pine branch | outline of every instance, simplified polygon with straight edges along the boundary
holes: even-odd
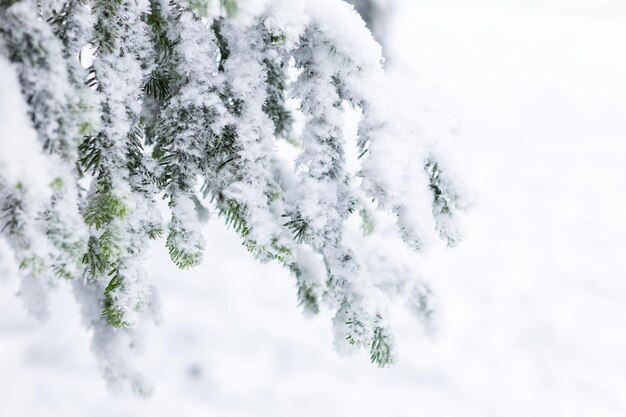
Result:
[[[84,277],[73,284],[87,321],[94,326],[95,342],[108,378],[123,378],[138,392],[148,392],[134,372],[119,369],[118,348],[129,345],[134,330],[156,314],[152,287],[143,264],[150,242],[167,232],[164,243],[174,264],[183,270],[201,264],[205,244],[202,229],[207,210],[198,196],[209,199],[221,218],[259,261],[278,261],[294,275],[298,302],[306,314],[315,314],[325,307],[333,309],[338,346],[368,349],[371,361],[383,367],[395,361],[393,337],[383,315],[388,300],[406,291],[413,309],[426,321],[434,314],[430,290],[420,286],[408,267],[395,266],[394,257],[372,247],[374,242],[389,238],[375,223],[377,210],[396,214],[398,236],[412,248],[423,249],[433,233],[452,245],[460,240],[459,214],[468,207],[459,184],[437,147],[410,134],[421,129],[397,119],[389,109],[397,105],[387,87],[379,47],[352,8],[338,0],[318,0],[322,6],[301,8],[298,2],[267,3],[260,14],[238,8],[237,0],[222,0],[211,8],[206,0],[135,1],[129,0],[69,0],[50,2],[0,0],[0,44],[16,75],[30,121],[25,128],[35,130],[32,160],[51,162],[34,171],[44,172],[44,180],[31,171],[16,180],[12,162],[0,151],[0,231],[15,253],[22,278],[32,289],[32,307],[55,281]],[[360,113],[357,136],[358,166],[356,170],[346,164],[346,150],[353,145],[343,125],[348,106]],[[360,216],[362,237],[378,236],[365,245],[353,243],[352,226]],[[166,229],[162,222],[157,197],[165,198],[172,214]],[[283,153],[281,139],[299,143],[295,162]],[[88,49],[94,64],[83,69],[80,53]],[[426,180],[432,198],[416,198]],[[295,120],[304,122],[294,138]],[[361,204],[366,197],[375,203]]]

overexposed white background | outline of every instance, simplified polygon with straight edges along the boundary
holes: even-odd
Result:
[[[547,416],[626,416],[626,67],[626,2],[591,0],[400,0],[391,29],[388,56],[395,75],[409,81],[429,107],[416,106],[416,117],[442,119],[453,128],[454,144],[465,180],[473,190],[476,204],[468,219],[466,240],[456,249],[431,253],[423,260],[423,275],[437,293],[439,306],[438,329],[430,338],[408,312],[399,310],[394,321],[400,358],[396,367],[380,370],[369,364],[366,354],[345,358],[333,352],[329,313],[305,320],[297,306],[293,279],[277,265],[258,265],[217,219],[207,227],[208,244],[204,265],[191,272],[176,271],[162,248],[155,249],[148,268],[161,292],[164,324],[148,332],[143,363],[156,388],[148,401],[116,395],[107,390],[89,350],[89,334],[80,326],[78,310],[67,288],[60,287],[53,297],[52,318],[42,325],[27,316],[16,296],[17,280],[14,268],[4,260],[0,265],[0,415],[20,417],[59,416],[268,416],[366,416],[428,417]]]

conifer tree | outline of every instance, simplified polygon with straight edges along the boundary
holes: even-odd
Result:
[[[337,349],[364,348],[376,365],[387,366],[394,361],[395,349],[387,315],[389,301],[404,297],[426,321],[433,314],[429,288],[409,268],[386,256],[374,243],[379,219],[392,215],[398,234],[412,250],[423,251],[439,237],[452,246],[462,237],[457,219],[468,205],[448,159],[436,141],[420,137],[415,127],[396,115],[379,47],[355,10],[341,0],[169,0],[0,0],[0,59],[10,62],[18,80],[32,138],[28,157],[43,161],[47,180],[16,176],[7,153],[18,139],[3,133],[0,142],[0,227],[19,264],[22,283],[20,292],[28,309],[41,318],[46,315],[45,296],[58,281],[71,281],[85,324],[94,330],[93,347],[107,380],[145,394],[149,388],[130,360],[145,322],[158,319],[158,298],[143,265],[150,240],[163,240],[174,263],[183,270],[199,265],[207,248],[201,225],[213,211],[241,237],[244,246],[260,261],[280,262],[295,276],[298,300],[307,315],[333,308]],[[345,134],[347,112],[359,112],[357,140]],[[348,230],[354,218],[360,218],[362,235],[356,242]],[[284,145],[297,147],[293,162],[276,150]],[[350,167],[346,156],[353,148],[358,154],[357,168]],[[167,202],[167,214],[157,208],[160,198]]]

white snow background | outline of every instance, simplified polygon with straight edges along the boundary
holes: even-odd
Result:
[[[214,219],[207,229],[208,242],[204,265],[191,272],[176,271],[163,248],[155,250],[148,268],[161,292],[164,323],[148,332],[143,363],[156,388],[151,399],[141,400],[108,392],[89,348],[89,334],[80,326],[78,310],[67,288],[60,287],[53,297],[52,318],[42,325],[27,316],[16,296],[17,280],[14,267],[2,256],[8,249],[0,245],[0,416],[17,417],[256,416],[260,417],[449,416],[601,417],[626,415],[626,80],[626,1],[590,0],[483,1],[479,0],[401,0],[389,44],[392,67],[424,95],[420,101],[434,106],[433,119],[445,112],[456,128],[454,144],[477,202],[468,220],[466,240],[456,249],[429,253],[424,262],[424,276],[438,295],[439,315],[437,331],[430,339],[408,311],[399,310],[394,323],[400,358],[396,366],[382,370],[370,365],[365,354],[344,358],[333,352],[329,313],[305,320],[297,306],[293,279],[277,265],[260,265],[247,254],[236,236]]]

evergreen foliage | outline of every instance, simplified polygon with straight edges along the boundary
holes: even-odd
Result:
[[[297,297],[305,313],[316,314],[325,306],[335,310],[336,346],[343,350],[351,346],[368,350],[373,363],[387,367],[395,358],[393,339],[386,316],[388,300],[402,294],[419,299],[419,314],[430,317],[429,290],[409,270],[380,266],[393,261],[370,254],[348,236],[347,224],[354,215],[361,218],[362,240],[376,234],[379,215],[394,213],[399,234],[411,247],[421,251],[435,232],[452,246],[461,238],[456,220],[467,205],[453,175],[433,144],[423,142],[393,115],[380,49],[355,11],[340,0],[222,1],[150,0],[0,0],[0,57],[12,62],[50,178],[42,193],[29,178],[15,180],[0,162],[1,233],[15,253],[25,285],[21,296],[38,295],[28,307],[43,317],[42,298],[56,279],[71,280],[87,326],[94,328],[94,346],[108,381],[128,383],[138,393],[150,390],[124,357],[134,350],[136,333],[146,321],[158,319],[158,300],[143,267],[149,241],[163,236],[172,261],[182,270],[200,265],[206,245],[201,226],[211,209],[241,237],[244,246],[259,260],[280,262],[295,276]],[[348,107],[361,111],[358,131],[359,169],[357,173],[347,167],[346,152],[353,145],[343,126]],[[291,165],[276,150],[283,141],[296,146],[298,155]],[[165,224],[157,202],[165,198],[170,218]]]

